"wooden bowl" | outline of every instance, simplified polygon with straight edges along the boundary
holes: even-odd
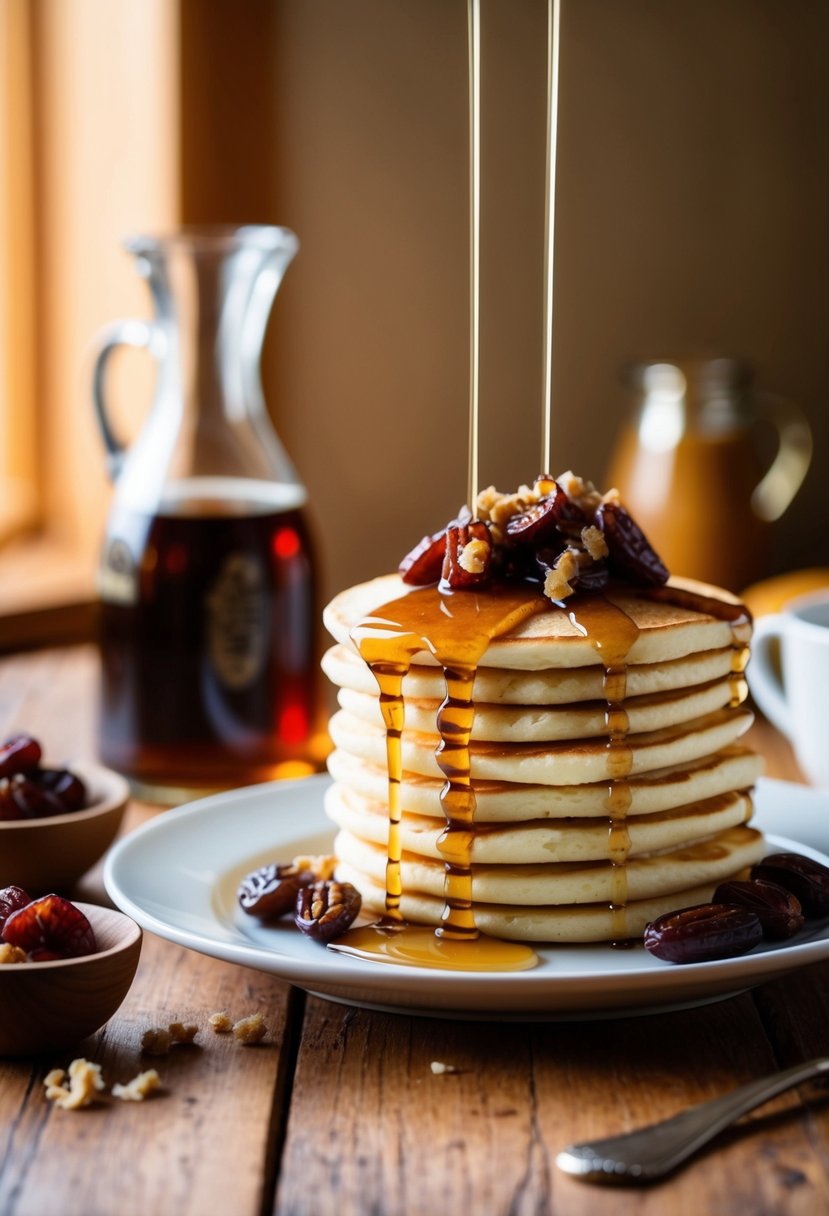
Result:
[[[92,805],[84,810],[36,819],[0,822],[0,888],[12,885],[20,886],[33,897],[53,892],[64,893],[102,856],[117,834],[129,796],[129,786],[120,774],[96,764],[78,761],[69,766],[86,784]]]
[[[49,962],[0,965],[0,1056],[24,1056],[71,1047],[103,1026],[121,1005],[132,983],[140,957],[142,930],[130,918],[115,910],[82,903],[76,903],[92,924],[100,950],[93,955]]]

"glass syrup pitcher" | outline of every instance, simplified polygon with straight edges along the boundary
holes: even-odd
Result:
[[[115,485],[100,565],[102,683],[100,711],[101,760],[129,777],[140,796],[175,802],[196,793],[314,771],[322,760],[316,689],[315,568],[304,512],[307,493],[268,420],[259,377],[259,358],[270,308],[285,270],[299,248],[296,236],[285,228],[252,226],[236,229],[185,229],[166,237],[136,237],[125,242],[139,273],[147,280],[155,310],[153,321],[118,321],[101,335],[93,383],[94,403]],[[139,436],[127,450],[113,431],[106,400],[106,368],[111,355],[122,344],[147,349],[158,363],[155,397]]]
[[[768,573],[772,524],[784,514],[800,486],[811,462],[812,442],[810,427],[799,407],[781,397],[753,390],[751,369],[745,362],[726,358],[689,358],[640,364],[627,370],[626,381],[636,394],[635,411],[621,432],[608,471],[608,484],[618,486],[624,500],[671,571],[739,591]],[[776,434],[777,450],[771,464],[761,462],[754,439],[761,425]]]

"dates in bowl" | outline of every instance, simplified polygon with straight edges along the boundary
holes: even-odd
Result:
[[[829,917],[829,867],[800,854],[781,853],[768,856],[753,867],[747,880],[731,880],[720,884],[709,903],[675,910],[663,915],[646,926],[643,943],[650,953],[664,961],[681,964],[732,958],[749,952],[764,941],[773,943],[788,940],[809,920]]]
[[[73,903],[53,893],[33,899],[17,883],[0,890],[0,1057],[31,1055],[70,1047],[102,1026],[120,1006],[130,988],[139,960],[142,936],[139,926],[124,914],[108,908]]]
[[[80,761],[58,766],[44,760],[42,744],[29,734],[17,733],[0,745],[0,887],[18,885],[35,895],[65,891],[103,855],[118,831],[129,795],[127,783],[119,774],[94,763]]]

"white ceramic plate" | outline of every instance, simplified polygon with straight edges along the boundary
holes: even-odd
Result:
[[[529,971],[506,973],[457,973],[368,962],[332,952],[300,935],[289,921],[266,928],[237,908],[236,889],[243,875],[259,865],[305,853],[330,852],[333,829],[323,812],[322,797],[329,778],[316,777],[305,780],[262,785],[212,796],[160,816],[121,841],[108,856],[104,877],[111,899],[145,929],[184,946],[221,959],[271,972],[310,992],[336,1000],[399,1012],[470,1018],[576,1019],[653,1012],[716,1000],[829,957],[829,922],[815,923],[785,944],[759,948],[741,958],[681,966],[660,962],[640,947],[620,951],[604,946],[540,948],[541,964]],[[758,784],[755,822],[769,837],[771,851],[799,851],[829,864],[829,795],[798,785],[764,779]]]

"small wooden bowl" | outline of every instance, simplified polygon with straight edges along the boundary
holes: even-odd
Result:
[[[114,771],[89,762],[73,762],[69,767],[84,781],[92,804],[84,810],[37,819],[0,822],[0,888],[12,885],[20,886],[33,897],[53,892],[64,893],[102,856],[117,834],[129,796],[129,788],[124,778]]]
[[[124,1000],[133,980],[140,956],[142,931],[128,916],[114,910],[82,903],[76,903],[92,924],[99,948],[97,953],[83,957],[47,962],[0,965],[0,1056],[25,1056],[68,1048],[93,1033],[108,1021]]]

